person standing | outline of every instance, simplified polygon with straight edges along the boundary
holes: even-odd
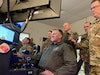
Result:
[[[72,46],[74,49],[74,51],[77,59],[77,54],[75,46],[76,42],[77,44],[78,37],[78,33],[74,31],[71,31],[71,28],[69,23],[67,22],[66,21],[63,25],[64,32],[62,40],[63,41],[68,44]]]
[[[71,28],[69,23],[67,22],[66,21],[63,25],[64,32],[62,40],[64,40],[62,41],[68,40],[70,34],[73,33],[71,34],[76,33],[76,35],[73,35],[74,39],[77,40],[78,39],[77,35],[79,34],[77,32],[71,31]]]
[[[51,38],[52,32],[53,31],[48,31],[48,37],[44,42],[42,46],[42,50],[47,46],[51,44],[52,44]]]
[[[90,61],[91,69],[89,75],[100,75],[100,0],[92,0],[91,5],[91,9],[93,16],[97,19],[95,21],[90,27],[88,35],[89,39],[89,43],[90,57]]]
[[[77,43],[76,44],[76,48],[79,49],[80,49],[80,60],[78,62],[78,69],[77,74],[81,68],[81,67],[84,61],[84,71],[85,75],[89,75],[90,68],[89,61],[89,45],[88,34],[89,28],[91,24],[90,22],[85,22],[84,26],[84,30],[86,33],[82,35],[81,36],[81,41]]]

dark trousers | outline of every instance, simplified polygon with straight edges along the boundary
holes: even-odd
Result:
[[[85,62],[84,65],[84,71],[85,75],[89,75],[90,67],[89,63]],[[85,60],[80,59],[77,64],[77,71],[75,75],[78,75],[79,72],[84,61]]]
[[[83,60],[81,58],[77,63],[77,71],[75,75],[78,75],[79,72],[83,63]]]
[[[89,63],[85,62],[84,65],[84,71],[85,75],[89,75],[90,70],[90,66]]]

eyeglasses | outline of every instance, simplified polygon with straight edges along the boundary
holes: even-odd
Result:
[[[92,7],[91,10],[92,10],[100,6],[100,5],[99,5]]]

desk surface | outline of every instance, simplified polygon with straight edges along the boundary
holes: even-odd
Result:
[[[39,69],[35,68],[31,68],[29,69],[19,69],[9,70],[9,75],[39,75]]]

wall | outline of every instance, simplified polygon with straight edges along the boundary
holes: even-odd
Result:
[[[84,32],[84,27],[83,27],[85,22],[87,21],[93,23],[95,19],[93,16],[91,16],[86,18],[85,18],[76,22],[71,24],[71,29],[74,31],[78,32],[79,36],[80,35],[86,32]]]
[[[29,23],[27,27],[24,32],[29,33],[30,33],[30,37],[33,37],[34,39],[34,41],[35,43],[40,45],[41,47],[42,45],[42,39],[43,37],[47,37],[47,32],[50,30],[58,28],[56,27],[55,27],[41,23],[37,21],[33,21],[29,22]],[[85,18],[76,22],[71,24],[71,30],[74,31],[78,32],[79,35],[84,34],[82,33],[86,33],[84,31],[84,27],[83,26],[86,21],[88,21],[92,23],[94,23],[92,22],[96,19],[95,18],[91,16],[86,18]],[[62,28],[61,28],[62,30],[64,29]]]
[[[38,45],[42,46],[42,39],[43,37],[47,37],[47,33],[49,30],[56,29],[58,27],[54,27],[49,25],[43,24],[39,22],[35,21],[30,21],[28,24],[28,25],[25,30],[24,32],[29,33],[30,33],[30,37],[33,37],[34,39],[34,43],[38,44]]]

